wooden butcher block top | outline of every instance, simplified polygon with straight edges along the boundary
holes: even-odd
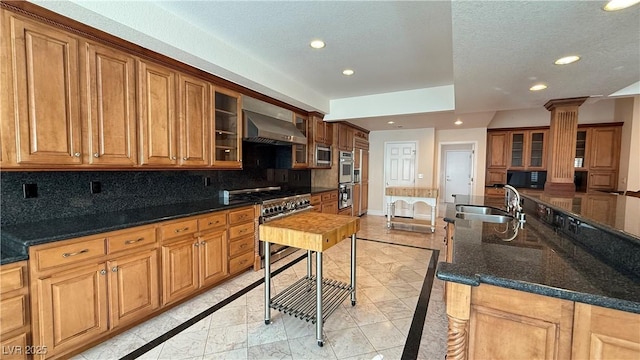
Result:
[[[358,217],[312,212],[308,212],[299,214],[288,216],[281,219],[268,222],[259,226],[259,236],[260,240],[278,244],[290,246],[311,251],[322,252],[355,233],[359,230],[360,225]]]

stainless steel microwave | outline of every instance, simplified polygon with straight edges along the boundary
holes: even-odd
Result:
[[[316,144],[315,159],[315,165],[317,166],[330,167],[332,159],[331,148],[330,146],[322,145],[318,144],[317,146]]]

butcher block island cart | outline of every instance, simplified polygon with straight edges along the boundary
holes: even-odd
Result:
[[[359,218],[348,216],[311,212],[294,215],[259,225],[259,236],[265,248],[265,324],[269,324],[271,320],[271,308],[300,319],[316,324],[316,338],[319,346],[323,346],[323,323],[330,314],[350,295],[352,307],[356,302],[356,234],[359,229]],[[296,282],[280,293],[271,298],[270,292],[271,278],[269,250],[271,243],[307,250],[307,275]],[[351,237],[350,285],[339,281],[323,278],[322,274],[323,252],[335,245],[347,237]],[[316,275],[312,275],[312,255],[315,251],[316,261]]]

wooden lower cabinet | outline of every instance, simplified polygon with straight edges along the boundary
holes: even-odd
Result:
[[[205,287],[218,282],[227,276],[229,272],[226,259],[227,249],[227,240],[226,231],[224,230],[210,233],[202,236],[200,240],[199,249],[199,272],[200,286]]]
[[[190,236],[184,238],[180,238],[167,243],[162,243],[162,261],[163,283],[163,291],[162,304],[165,305],[181,299],[196,291],[199,287],[198,280],[198,252],[196,239]]]
[[[106,263],[100,263],[81,267],[54,274],[52,276],[37,280],[36,285],[39,291],[37,298],[39,321],[34,324],[34,344],[47,346],[46,358],[55,358],[83,345],[108,331],[108,312]]]
[[[477,287],[448,282],[446,303],[448,322],[447,359],[636,359],[640,358],[640,315],[536,294],[483,284]]]
[[[30,319],[27,266],[27,261],[22,261],[15,263],[0,266],[0,358],[9,360],[20,359],[26,359],[30,357],[26,350],[26,346],[30,343],[30,333],[31,327]]]
[[[573,333],[572,359],[640,359],[640,315],[586,304],[576,303]]]

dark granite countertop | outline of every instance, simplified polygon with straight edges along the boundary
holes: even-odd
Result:
[[[45,221],[3,226],[0,232],[0,241],[1,247],[0,265],[27,259],[28,255],[28,247],[41,244],[122,229],[211,212],[230,209],[254,204],[253,202],[241,201],[232,201],[226,204],[215,199],[210,200],[175,204],[112,212],[49,220]]]
[[[626,271],[608,263],[581,242],[579,238],[571,238],[541,221],[538,214],[534,211],[536,203],[525,205],[526,221],[522,229],[517,221],[502,224],[488,223],[473,220],[455,219],[455,204],[448,204],[444,221],[455,222],[453,258],[451,263],[440,262],[437,271],[437,277],[442,280],[477,286],[483,283],[631,312],[640,313],[640,278],[637,272]],[[478,197],[456,197],[457,203],[484,205],[501,207],[501,199]],[[582,235],[596,240],[602,237],[600,233]],[[535,201],[534,197],[525,201]]]

